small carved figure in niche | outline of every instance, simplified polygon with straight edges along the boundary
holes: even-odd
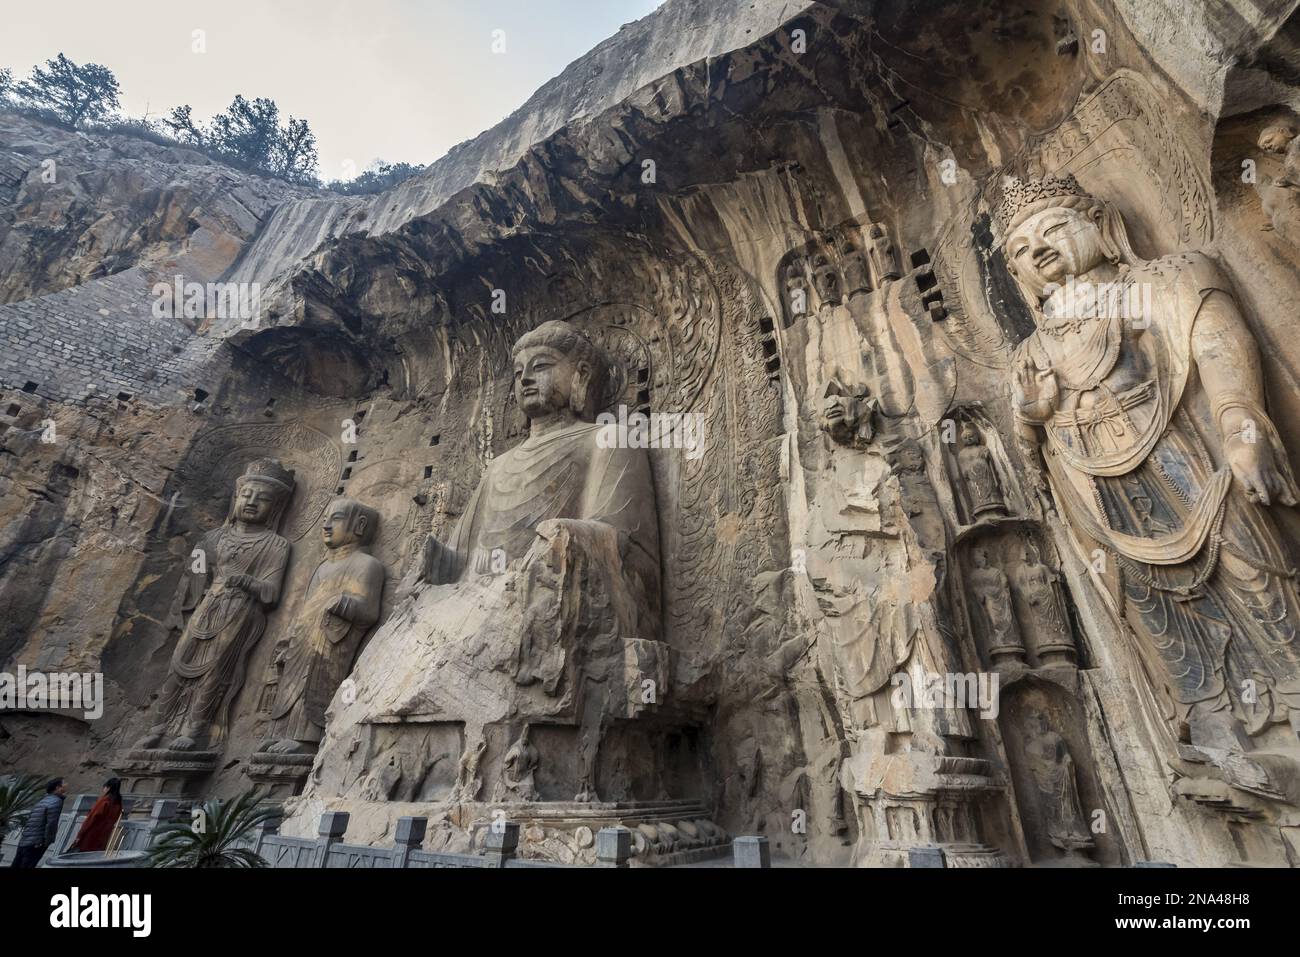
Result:
[[[383,564],[363,550],[377,531],[378,512],[350,498],[338,498],[329,506],[321,531],[327,554],[310,579],[304,603],[292,627],[288,642],[278,659],[281,668],[270,739],[262,749],[271,753],[313,752],[322,740],[327,706],[350,670],[360,642],[379,617],[385,577]]]
[[[238,481],[226,524],[206,534],[195,551],[204,557],[188,566],[178,598],[182,612],[193,611],[172,655],[169,672],[156,705],[157,722],[134,747],[142,749],[156,748],[170,732],[169,750],[187,751],[204,748],[210,737],[220,737],[227,727],[230,702],[242,686],[247,655],[266,630],[266,614],[278,601],[291,546],[276,530],[294,490],[294,473],[270,458],[252,462]]]
[[[483,756],[487,748],[486,738],[481,738],[476,747],[466,747],[459,760],[457,778],[453,795],[453,800],[464,801],[475,801],[484,783],[477,773]]]
[[[493,795],[493,802],[514,801],[536,801],[538,797],[534,776],[539,762],[539,752],[529,741],[530,724],[525,723],[518,738],[507,752],[503,760],[501,776],[496,785]]]
[[[868,257],[871,269],[873,287],[879,289],[887,282],[898,279],[900,274],[895,247],[880,224],[872,224],[869,233]]]
[[[1033,543],[1026,542],[1023,553],[1023,564],[1015,574],[1015,585],[1021,597],[1034,614],[1038,625],[1049,638],[1038,643],[1035,649],[1041,664],[1075,664],[1076,650],[1061,590],[1060,578],[1056,571],[1042,562]]]
[[[865,386],[849,387],[837,376],[833,376],[827,384],[824,394],[820,426],[836,443],[860,450],[866,448],[874,437],[874,413],[878,404]]]
[[[995,666],[1007,662],[1025,663],[1025,648],[1020,635],[1009,584],[1007,577],[1000,569],[990,566],[986,548],[975,548],[972,557],[974,567],[971,573],[972,589],[983,612],[988,630],[988,653]]]
[[[1008,183],[997,217],[1007,262],[1038,327],[1016,348],[1013,409],[1028,458],[1045,468],[1053,497],[1084,555],[1102,549],[1108,560],[1092,572],[1156,674],[1163,672],[1180,734],[1192,745],[1241,753],[1270,745],[1247,741],[1300,716],[1300,597],[1290,548],[1271,510],[1295,505],[1299,494],[1281,438],[1265,409],[1263,370],[1256,342],[1225,277],[1209,256],[1193,250],[1146,262],[1134,254],[1118,210],[1084,191],[1072,177]],[[1090,283],[1135,282],[1149,286],[1149,314],[1141,324],[1113,316],[1055,319],[1048,305],[1067,278]],[[1279,745],[1295,746],[1294,724],[1269,736]]]
[[[972,517],[976,519],[985,513],[1005,514],[1007,509],[991,451],[984,443],[979,429],[971,421],[966,421],[961,428],[961,447],[957,454],[958,464],[970,504]]]
[[[806,316],[810,312],[809,291],[803,268],[802,262],[797,259],[788,264],[785,271],[785,291],[787,307],[792,321]]]
[[[813,275],[821,306],[837,305],[841,301],[840,278],[837,270],[825,254],[818,254],[815,258],[813,264]]]
[[[1258,186],[1264,211],[1269,220],[1268,229],[1275,229],[1293,243],[1300,238],[1300,131],[1289,122],[1265,127],[1259,136],[1258,145],[1264,152],[1283,157],[1283,169],[1280,176],[1274,177],[1270,183],[1263,183]]]
[[[1082,812],[1072,756],[1063,737],[1050,728],[1046,714],[1035,710],[1027,716],[1027,733],[1025,739],[1025,751],[1028,768],[1037,788],[1039,799],[1038,809],[1045,822],[1048,840],[1068,856],[1081,856],[1080,851],[1094,847],[1095,843]]]
[[[870,291],[871,287],[870,278],[867,264],[861,251],[851,239],[846,237],[841,242],[840,249],[843,265],[844,290],[846,294],[850,298],[857,294]]]

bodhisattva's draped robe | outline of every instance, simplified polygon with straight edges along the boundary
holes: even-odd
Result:
[[[1110,557],[1104,577],[1118,609],[1137,634],[1142,651],[1157,660],[1183,717],[1196,705],[1218,711],[1229,707],[1251,734],[1300,706],[1300,604],[1292,558],[1268,511],[1248,501],[1231,474],[1210,405],[1195,368],[1192,340],[1195,323],[1208,310],[1231,307],[1230,288],[1210,259],[1189,252],[1141,264],[1129,274],[1135,284],[1150,284],[1153,305],[1148,327],[1121,318],[1049,319],[1018,348],[1017,359],[1029,355],[1040,369],[1053,368],[1062,393],[1056,412],[1039,434],[1051,490],[1092,562],[1092,549],[1102,547]],[[1287,485],[1296,489],[1285,452],[1270,422],[1258,421],[1258,441],[1269,444]]]

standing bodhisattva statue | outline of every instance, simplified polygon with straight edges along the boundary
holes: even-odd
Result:
[[[1132,629],[1152,675],[1163,675],[1185,743],[1235,752],[1294,748],[1300,696],[1300,598],[1293,559],[1269,510],[1297,504],[1297,487],[1282,443],[1265,410],[1260,357],[1228,282],[1205,254],[1190,251],[1144,262],[1133,253],[1119,213],[1068,177],[1008,182],[997,215],[1008,266],[1034,313],[1038,328],[1016,350],[1014,406],[1019,438],[1044,465],[1051,493],[1115,609]],[[1147,304],[1139,316],[1106,305],[1116,299]],[[1291,718],[1292,729],[1273,727]]]
[[[213,732],[224,733],[229,703],[241,687],[247,656],[265,631],[267,611],[277,604],[292,545],[275,531],[294,491],[294,473],[273,459],[254,460],[239,479],[226,523],[202,537],[182,582],[179,598],[182,613],[192,612],[172,656],[169,673],[155,706],[156,723],[134,747],[141,749],[157,748],[171,735],[165,746],[170,750],[189,751],[204,748]]]

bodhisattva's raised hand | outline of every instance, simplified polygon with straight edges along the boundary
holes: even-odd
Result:
[[[1051,368],[1039,369],[1032,358],[1026,355],[1019,358],[1014,368],[1014,389],[1013,398],[1022,419],[1034,424],[1042,424],[1048,421],[1055,412],[1060,396],[1055,373]]]

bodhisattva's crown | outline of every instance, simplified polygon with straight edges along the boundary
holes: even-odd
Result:
[[[295,472],[282,466],[277,460],[266,458],[250,462],[242,475],[241,480],[253,479],[271,483],[278,486],[286,492],[292,492],[295,484]]]
[[[1059,177],[1049,175],[1041,179],[1022,180],[1016,177],[1008,177],[1003,181],[1002,198],[994,213],[994,218],[1003,239],[1026,218],[1048,205],[1045,201],[1070,197],[1086,197],[1090,195],[1079,184],[1072,174]]]

